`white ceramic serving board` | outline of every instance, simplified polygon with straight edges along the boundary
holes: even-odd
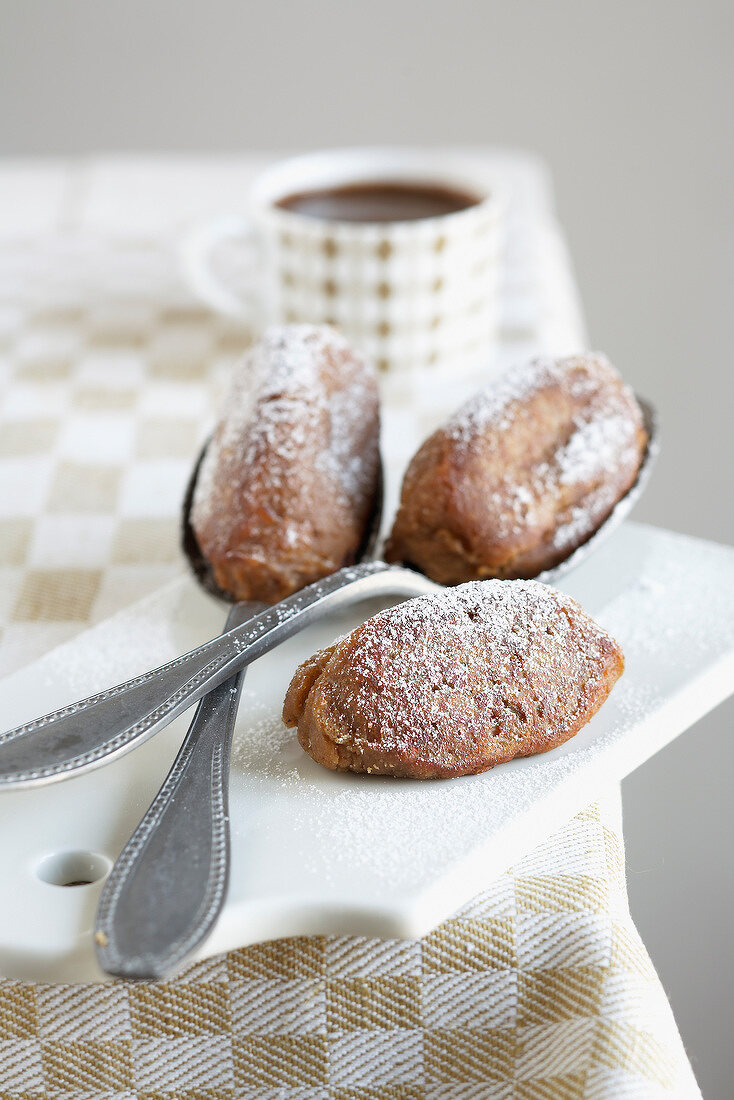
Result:
[[[232,874],[227,906],[201,955],[284,935],[326,933],[412,937],[426,932],[559,826],[611,782],[619,780],[734,691],[734,550],[640,525],[628,524],[561,585],[622,642],[627,670],[601,711],[573,740],[554,752],[505,764],[481,776],[434,782],[337,775],[323,770],[306,756],[278,718],[282,697],[297,662],[384,605],[362,604],[301,634],[255,664],[249,672],[233,748],[231,790]],[[98,875],[119,852],[161,783],[186,728],[187,716],[117,762],[85,776],[39,789],[0,794],[0,974],[49,981],[99,979],[90,932],[102,882],[63,888],[38,877],[85,877],[84,853],[94,853]],[[0,683],[0,727],[6,728],[164,661],[203,640],[223,626],[224,610],[183,577]]]

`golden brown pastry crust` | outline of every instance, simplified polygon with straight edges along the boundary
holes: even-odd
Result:
[[[410,562],[439,583],[454,584],[487,577],[530,578],[564,560],[598,528],[636,480],[647,442],[640,409],[631,391],[603,356],[586,354],[559,360],[540,359],[514,370],[468,401],[449,421],[426,440],[411,461],[403,482],[400,505],[386,549],[386,560]]]
[[[331,769],[415,778],[441,778],[481,772],[514,757],[548,751],[572,737],[600,707],[625,666],[620,646],[569,597],[535,581],[492,581],[469,583],[441,593],[410,600],[373,617],[336,644],[307,660],[295,672],[284,702],[283,719],[287,727],[297,726],[300,745],[319,763]]]
[[[201,551],[211,564],[217,584],[236,599],[274,602],[356,559],[374,503],[379,478],[379,417],[377,384],[373,369],[329,326],[291,325],[271,328],[247,356],[236,376],[225,409],[203,460],[194,493],[191,520]]]

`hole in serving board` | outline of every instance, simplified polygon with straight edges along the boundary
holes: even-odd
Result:
[[[88,851],[67,851],[50,854],[40,861],[36,868],[36,876],[42,881],[51,885],[66,887],[87,886],[102,879],[109,871],[113,863],[105,856]]]

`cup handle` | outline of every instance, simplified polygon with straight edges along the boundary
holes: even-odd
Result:
[[[250,254],[249,266],[254,274],[257,269],[258,251],[258,242],[254,226],[247,218],[237,215],[221,215],[213,220],[194,228],[183,241],[181,252],[183,274],[193,292],[215,311],[254,323],[259,303],[256,293],[256,281],[253,277],[250,293],[238,294],[226,286],[211,264],[213,250],[222,242],[238,240]]]

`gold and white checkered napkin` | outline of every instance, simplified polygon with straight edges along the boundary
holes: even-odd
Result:
[[[629,917],[625,892],[619,792],[588,808],[451,919],[419,941],[390,942],[347,937],[293,939],[252,946],[199,963],[167,983],[49,985],[0,980],[0,1099],[137,1100],[240,1098],[264,1100],[465,1100],[500,1098],[699,1096],[662,988]],[[194,305],[178,285],[169,247],[147,240],[78,233],[0,242],[0,666],[7,672],[166,581],[181,569],[177,547],[177,511],[192,457],[208,425],[227,366],[246,343],[248,335]],[[558,288],[569,275],[550,272],[548,284]],[[513,351],[521,359],[528,349],[518,340]]]
[[[0,982],[0,1096],[158,1100],[440,1100],[699,1097],[663,991],[627,911],[618,795],[589,807],[452,918],[418,941],[384,941],[350,937],[293,938],[249,947],[200,962],[170,982],[99,985],[40,985]]]

